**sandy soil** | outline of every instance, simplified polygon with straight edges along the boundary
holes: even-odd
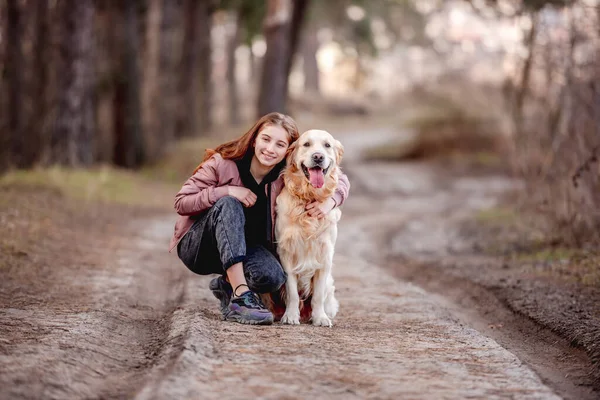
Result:
[[[581,372],[591,367],[585,353],[569,347],[563,340],[524,318],[520,320],[500,302],[478,302],[486,292],[427,270],[420,270],[419,256],[428,255],[430,261],[447,256],[448,243],[460,247],[460,241],[453,240],[453,218],[495,204],[496,197],[514,183],[500,177],[477,182],[446,176],[440,181],[436,171],[428,164],[401,166],[360,164],[357,152],[365,140],[350,132],[342,138],[346,146],[346,169],[354,186],[342,218],[334,273],[341,309],[333,328],[317,328],[309,325],[250,327],[220,321],[217,302],[208,290],[209,277],[200,277],[188,272],[175,255],[165,253],[175,219],[173,214],[135,212],[129,209],[109,206],[91,213],[57,194],[48,194],[39,200],[32,194],[31,217],[46,222],[31,233],[31,227],[18,225],[24,210],[2,206],[2,234],[16,239],[4,242],[0,295],[0,399],[130,398],[147,399],[182,398],[438,398],[597,399]],[[24,188],[13,188],[2,195],[18,201]],[[406,282],[422,272],[429,284],[416,285]],[[389,265],[389,258],[400,250],[411,256]],[[458,302],[451,294],[469,292],[471,301]],[[38,213],[42,206],[60,213],[42,217]],[[566,366],[576,379],[564,376]]]

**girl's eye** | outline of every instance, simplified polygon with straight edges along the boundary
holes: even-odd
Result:
[[[263,141],[266,142],[270,141],[269,140],[267,137],[263,137]]]
[[[326,144],[324,145],[326,148],[330,148],[332,146],[328,143],[324,143]]]
[[[278,147],[283,148],[286,146],[282,143],[280,143],[279,142]]]
[[[308,142],[306,142],[302,145],[305,147],[309,147],[310,145],[310,143]]]

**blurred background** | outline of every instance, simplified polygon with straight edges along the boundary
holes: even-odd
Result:
[[[327,129],[345,145],[343,168],[352,184],[336,249],[344,257],[384,266],[397,278],[450,298],[465,309],[482,311],[485,335],[503,334],[516,342],[529,335],[534,355],[547,351],[532,326],[501,317],[509,310],[566,337],[568,346],[582,347],[593,361],[593,382],[581,377],[581,387],[600,386],[600,121],[600,3],[591,0],[1,0],[0,13],[0,354],[10,354],[0,386],[16,388],[34,376],[51,383],[56,364],[84,376],[81,368],[64,354],[87,364],[100,353],[73,352],[91,339],[110,354],[159,354],[169,331],[163,324],[177,314],[183,298],[194,299],[187,312],[198,315],[199,284],[167,248],[176,215],[172,207],[174,196],[202,159],[205,149],[244,134],[260,116],[272,111],[286,112],[297,121],[300,132],[313,128]],[[107,371],[135,371],[148,360],[100,359]],[[573,379],[567,356],[556,360],[557,376]],[[47,343],[44,364],[36,351],[22,350],[30,344]],[[119,346],[114,326],[132,327]],[[61,328],[79,324],[96,326],[95,331]],[[115,390],[130,393],[125,378]],[[77,312],[99,311],[79,321]]]
[[[125,169],[141,171],[148,177],[181,183],[203,155],[204,148],[242,134],[260,115],[277,110],[295,116],[302,130],[336,121],[353,127],[362,126],[366,138],[381,125],[399,131],[398,137],[380,146],[365,146],[364,160],[400,160],[462,155],[479,166],[497,166],[524,181],[526,198],[552,225],[559,239],[579,245],[597,241],[600,225],[597,152],[600,141],[600,99],[598,54],[600,49],[600,8],[595,0],[445,0],[271,0],[259,1],[223,0],[6,0],[1,3],[0,57],[2,69],[0,170],[6,180],[24,180],[23,171],[52,167],[56,173],[103,166],[104,174]]]

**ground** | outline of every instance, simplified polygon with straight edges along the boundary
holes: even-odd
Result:
[[[0,217],[1,244],[0,325],[0,398],[309,398],[539,398],[594,399],[600,396],[594,381],[590,347],[581,342],[572,347],[568,336],[543,318],[551,316],[557,326],[573,317],[558,307],[546,307],[549,285],[516,283],[523,272],[492,263],[499,258],[473,252],[473,224],[479,212],[496,207],[500,198],[519,183],[499,174],[473,174],[427,162],[401,164],[361,162],[358,151],[368,142],[386,141],[387,131],[369,132],[347,130],[338,134],[346,148],[344,167],[352,182],[351,196],[344,207],[336,253],[334,275],[341,308],[332,328],[317,328],[310,325],[251,327],[220,321],[217,301],[208,290],[209,278],[191,274],[174,255],[166,252],[176,215],[165,206],[173,198],[172,186],[147,185],[153,190],[141,193],[148,204],[144,207],[77,198],[52,189],[12,183],[1,186]],[[573,302],[588,318],[580,327],[593,336],[598,319],[593,300],[600,298],[590,285],[586,298],[592,305]]]

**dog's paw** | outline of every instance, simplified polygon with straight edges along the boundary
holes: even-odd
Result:
[[[327,315],[323,314],[318,316],[313,315],[312,318],[312,324],[315,326],[321,326],[332,327],[332,325],[333,325],[331,320]]]
[[[299,325],[300,323],[300,317],[299,313],[291,313],[286,311],[281,319],[281,323],[284,324],[295,325]]]

